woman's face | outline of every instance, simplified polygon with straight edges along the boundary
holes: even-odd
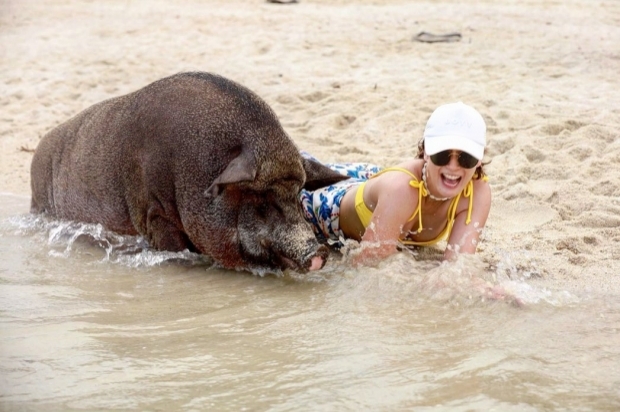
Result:
[[[457,196],[466,186],[468,182],[472,179],[477,167],[481,165],[481,160],[477,160],[466,153],[456,150],[449,150],[449,151],[438,153],[437,155],[431,156],[425,153],[424,158],[427,163],[427,182],[428,188],[432,195],[439,197],[444,197],[451,198]],[[434,164],[433,159],[439,164]],[[465,166],[473,166],[473,167],[468,168]],[[443,165],[447,160],[447,164]]]

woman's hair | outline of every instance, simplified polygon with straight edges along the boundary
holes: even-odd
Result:
[[[483,169],[483,165],[484,166],[490,163],[490,160],[489,162],[485,162],[481,163],[481,165],[477,167],[473,176],[473,179],[476,180],[481,179],[486,176],[486,174]],[[425,149],[424,146],[424,138],[422,138],[418,143],[418,152],[416,157],[422,159],[424,158]],[[485,147],[484,153],[486,154],[486,149]]]

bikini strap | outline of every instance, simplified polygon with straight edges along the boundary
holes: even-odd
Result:
[[[471,221],[471,216],[473,208],[474,189],[473,184],[473,180],[471,180],[462,192],[465,197],[469,198],[468,212],[467,214],[466,225],[470,223]],[[483,181],[488,182],[488,177],[483,175],[482,179]]]
[[[419,193],[418,198],[418,204],[416,210],[407,222],[412,221],[418,214],[419,225],[417,233],[421,232],[423,228],[421,207],[422,205],[422,198],[428,196],[428,192],[425,185],[423,181],[418,181],[413,175],[413,179],[409,181],[409,185],[414,188],[418,189]]]
[[[462,192],[457,195],[452,201],[449,208],[448,213],[448,224],[449,230],[447,231],[447,235],[449,238],[454,222],[458,203],[462,195],[466,198],[468,198],[468,207],[466,220],[465,224],[468,225],[471,221],[471,216],[473,208],[474,189],[473,184],[473,180],[470,180]],[[487,178],[485,181],[489,180]]]
[[[421,246],[434,244],[445,237],[449,238],[454,224],[458,203],[462,195],[468,199],[468,208],[466,222],[464,223],[469,224],[471,221],[471,216],[473,209],[474,186],[472,179],[466,186],[463,191],[453,198],[449,207],[447,216],[448,220],[446,227],[434,240],[422,242],[411,241],[402,239],[399,241],[405,245],[412,245]],[[484,176],[482,180],[488,183],[488,177]],[[424,191],[425,189],[419,189]]]
[[[383,169],[382,170],[372,176],[371,178],[373,178],[382,174],[385,172],[392,171],[399,171],[409,175],[411,177],[417,181],[417,177],[411,172],[408,170],[404,168],[398,167],[391,167]]]

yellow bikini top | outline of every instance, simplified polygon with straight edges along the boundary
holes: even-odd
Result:
[[[471,215],[473,207],[473,181],[470,181],[461,193],[451,200],[447,215],[447,223],[443,231],[435,239],[428,241],[417,241],[402,239],[399,240],[405,245],[426,246],[435,244],[450,234],[453,226],[457,207],[459,201],[462,195],[469,198],[469,203],[466,222],[468,225],[471,221]],[[418,233],[423,229],[422,214],[422,198],[428,196],[429,194],[423,181],[418,181],[417,177],[407,169],[396,167],[384,169],[370,178],[372,178],[389,171],[400,171],[409,175],[413,179],[409,181],[409,185],[419,190],[418,205],[414,212],[407,222],[412,221],[417,215],[419,222]],[[355,209],[362,224],[367,228],[370,223],[373,213],[366,205],[363,200],[363,192],[366,182],[362,182],[357,189],[355,200]],[[487,181],[489,179],[484,175],[483,180]]]

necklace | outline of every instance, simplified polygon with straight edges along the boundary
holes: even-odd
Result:
[[[425,162],[423,166],[422,175],[423,183],[425,188],[428,195],[432,200],[439,201],[445,201],[451,199],[447,197],[441,198],[435,197],[430,191],[427,184],[427,180],[426,173],[427,163]]]

